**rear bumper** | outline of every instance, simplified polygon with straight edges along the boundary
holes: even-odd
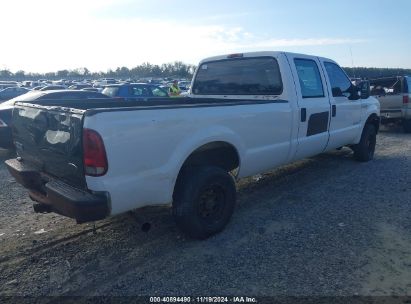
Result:
[[[387,121],[401,120],[403,117],[403,111],[400,109],[396,110],[386,109],[387,110],[382,109],[380,112],[382,122]]]
[[[30,198],[46,207],[51,211],[74,219],[79,223],[100,220],[109,216],[110,212],[109,193],[92,193],[79,189],[73,187],[59,180],[55,180],[45,177],[38,171],[26,164],[15,159],[10,159],[5,162],[9,171],[16,181],[22,185],[30,191]]]

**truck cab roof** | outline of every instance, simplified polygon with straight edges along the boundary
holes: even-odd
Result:
[[[209,62],[223,60],[239,58],[256,57],[265,57],[263,56],[272,57],[277,57],[281,55],[285,55],[290,54],[288,55],[298,56],[298,55],[306,57],[306,56],[310,56],[314,58],[320,58],[327,61],[335,63],[335,61],[328,58],[311,55],[297,53],[280,51],[259,51],[257,52],[253,52],[235,53],[216,56],[206,58],[201,61],[200,60],[200,65],[206,62]]]

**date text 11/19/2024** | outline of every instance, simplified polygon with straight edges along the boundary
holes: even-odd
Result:
[[[237,296],[233,297],[211,297],[201,296],[199,297],[150,297],[150,303],[257,303],[256,298],[250,297]]]

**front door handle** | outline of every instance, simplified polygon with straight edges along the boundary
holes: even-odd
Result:
[[[332,105],[332,117],[336,117],[336,105]]]
[[[305,122],[307,118],[307,113],[306,108],[301,108],[301,122]]]

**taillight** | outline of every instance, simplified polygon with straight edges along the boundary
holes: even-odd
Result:
[[[104,143],[100,135],[96,131],[89,129],[83,129],[83,157],[85,172],[86,175],[93,176],[101,176],[105,175],[108,169],[108,165]]]
[[[408,104],[409,102],[409,95],[404,95],[403,98],[403,104]]]

